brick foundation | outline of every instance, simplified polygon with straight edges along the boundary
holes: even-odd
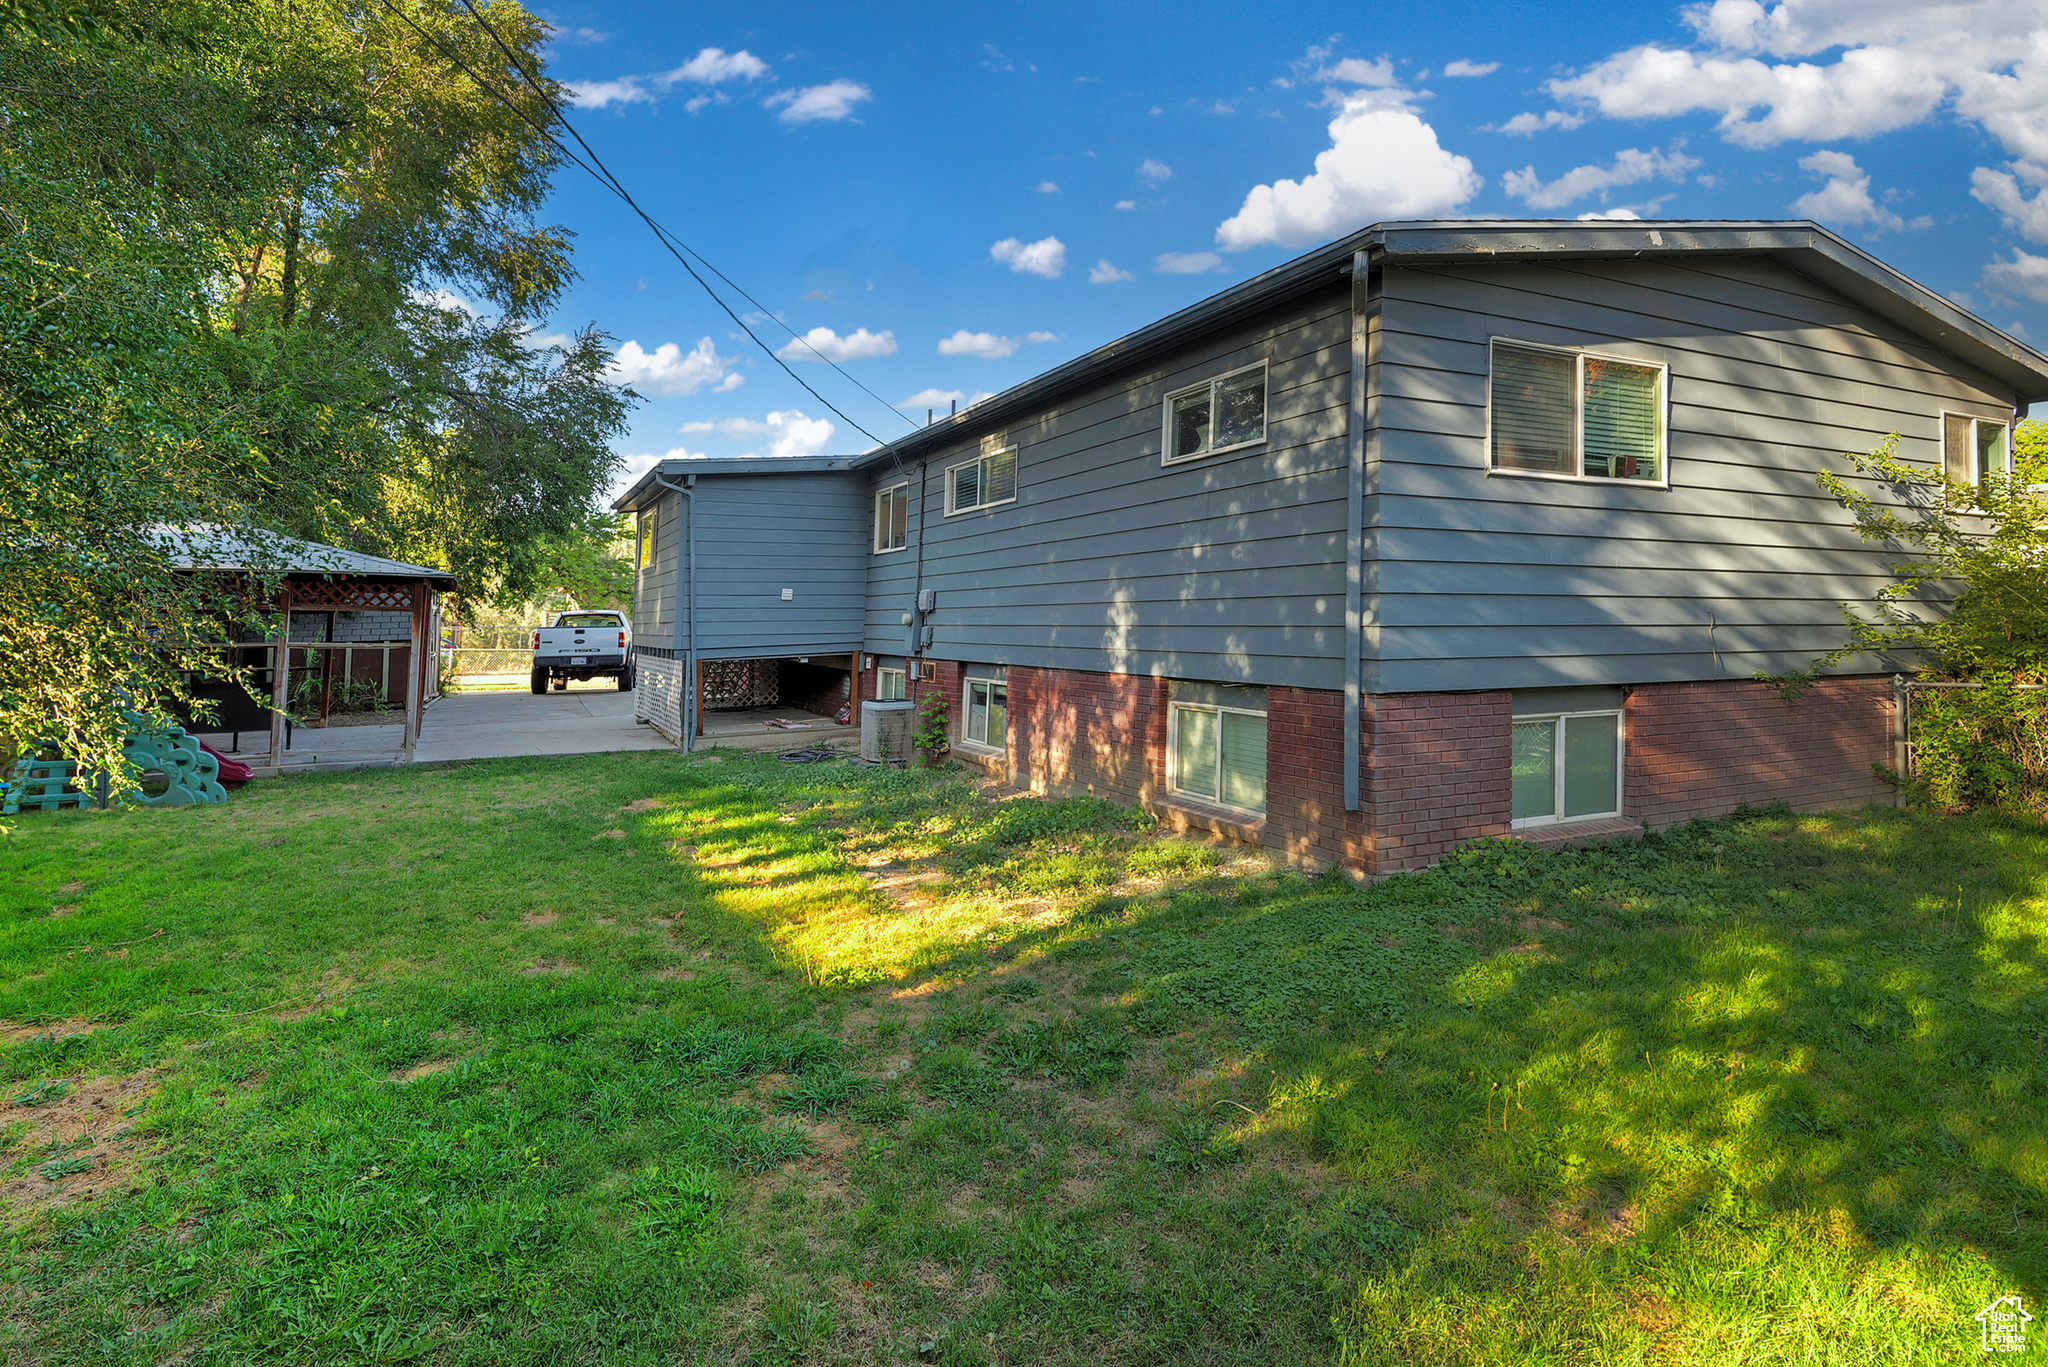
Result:
[[[1343,697],[1335,691],[1268,687],[1266,814],[1258,820],[1167,792],[1168,680],[1012,665],[1008,672],[1009,723],[1005,756],[955,753],[1032,791],[1057,796],[1087,793],[1151,810],[1169,827],[1203,831],[1271,849],[1292,862],[1378,873],[1426,867],[1464,841],[1511,834],[1511,692],[1370,695],[1361,710],[1360,811],[1345,811],[1343,799]],[[1752,804],[1782,801],[1802,810],[1890,803],[1894,791],[1872,773],[1871,764],[1892,762],[1891,684],[1887,678],[1826,680],[1796,703],[1784,702],[1771,687],[1747,681],[1636,686],[1627,695],[1624,811],[1627,822],[1662,827]],[[936,692],[946,697],[957,738],[966,665],[927,660],[909,690],[915,700]],[[874,697],[874,669],[857,676],[858,697]],[[1572,827],[1548,828],[1545,841],[1570,839]]]

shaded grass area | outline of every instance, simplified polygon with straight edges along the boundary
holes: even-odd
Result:
[[[226,807],[24,819],[0,852],[0,1202],[7,1204],[0,1347],[19,1362],[1150,1362],[1921,1362],[1974,1351],[1973,1313],[1999,1295],[2048,1293],[2048,835],[2027,821],[1753,813],[1607,849],[1548,852],[1494,843],[1365,890],[1153,832],[1144,816],[1091,799],[1002,798],[963,776],[639,754],[304,778],[247,790]]]

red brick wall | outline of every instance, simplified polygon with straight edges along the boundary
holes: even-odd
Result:
[[[1365,804],[1369,807],[1373,834],[1369,872],[1426,867],[1463,840],[1509,834],[1512,805],[1510,754],[1511,693],[1501,691],[1477,693],[1375,695],[1367,699],[1364,722]]]
[[[1802,811],[1892,803],[1896,789],[1874,776],[1871,764],[1893,764],[1893,695],[1889,677],[1823,679],[1797,701],[1785,701],[1770,685],[1744,680],[1635,686],[1626,704],[1625,815],[1660,828],[1702,816],[1722,815],[1742,803],[1761,804],[1783,801]]]
[[[1038,792],[1061,794],[1088,792],[1138,806],[1148,802],[1164,788],[1167,715],[1167,682],[1150,677],[1013,667],[1008,672],[1010,755],[1015,782]]]
[[[1362,871],[1371,869],[1373,838],[1369,810],[1345,811],[1343,766],[1344,702],[1342,693],[1273,686],[1268,688],[1267,769],[1267,811],[1261,842],[1296,860],[1326,865],[1336,861]],[[1370,753],[1366,735],[1361,735],[1361,754]],[[1361,807],[1367,806],[1362,770]]]

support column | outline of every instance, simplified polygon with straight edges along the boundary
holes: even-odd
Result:
[[[408,690],[403,737],[403,758],[406,763],[413,762],[421,717],[422,687],[422,666],[425,606],[425,585],[416,581],[411,588],[410,643],[412,653],[408,673]]]
[[[281,770],[283,762],[285,729],[284,712],[288,704],[289,655],[290,649],[289,631],[292,599],[290,581],[286,579],[279,599],[280,625],[273,649],[273,672],[270,729],[270,765]]]

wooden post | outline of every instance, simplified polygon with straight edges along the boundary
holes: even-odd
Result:
[[[321,651],[321,674],[322,684],[320,718],[322,725],[326,725],[331,714],[333,683],[333,649]],[[339,614],[330,610],[326,615],[326,642],[332,646]]]
[[[272,648],[272,702],[270,723],[270,764],[281,769],[283,761],[284,741],[284,711],[288,703],[289,639],[291,604],[290,583],[287,579],[279,600],[280,627]]]
[[[412,654],[410,665],[404,728],[404,761],[409,763],[413,761],[421,714],[421,662],[424,631],[424,585],[415,581],[411,590],[410,642]]]

